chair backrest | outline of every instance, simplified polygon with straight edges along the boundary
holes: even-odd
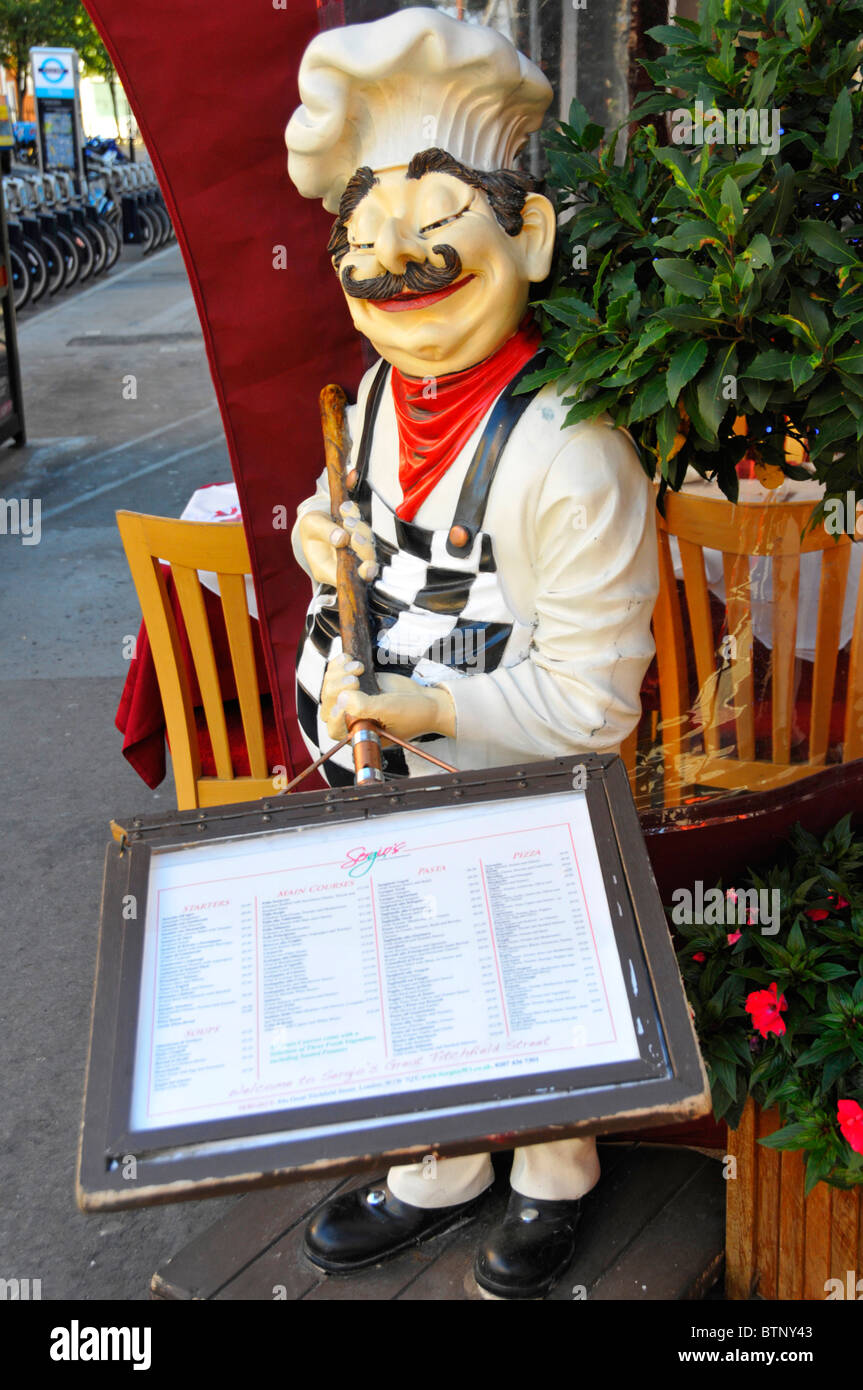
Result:
[[[761,787],[771,783],[770,764],[776,764],[775,781],[788,780],[815,770],[826,758],[843,611],[851,551],[849,536],[833,537],[822,525],[807,531],[815,503],[810,501],[739,503],[682,492],[665,496],[665,516],[658,517],[661,588],[654,619],[662,709],[666,769],[674,782],[691,703],[688,692],[685,633],[669,540],[675,536],[679,547],[699,697],[700,730],[706,755],[722,784],[722,766],[729,772],[725,785],[745,786],[750,774]],[[822,552],[807,764],[791,764],[801,554]],[[771,719],[771,758],[756,763],[755,694],[753,676],[753,623],[750,557],[770,557],[772,578]],[[851,650],[843,755],[846,762],[863,754],[863,602],[858,594]],[[704,550],[721,551],[725,592],[727,651],[718,662]],[[720,728],[727,705],[732,704],[736,752],[720,746]],[[720,699],[720,672],[729,673]]]
[[[274,791],[273,777],[268,774],[262,714],[245,580],[250,571],[250,561],[242,524],[190,522],[122,511],[117,513],[118,525],[146,627],[162,699],[175,776],[178,809],[261,798]],[[224,703],[198,570],[217,574],[222,608],[251,776],[241,778],[234,775]],[[200,749],[191,686],[162,560],[169,565],[180,607],[213,752],[216,777],[202,777]]]

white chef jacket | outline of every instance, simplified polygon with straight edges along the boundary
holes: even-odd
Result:
[[[530,403],[510,434],[490,491],[483,527],[492,537],[501,586],[512,612],[534,630],[528,657],[512,666],[464,676],[448,683],[456,710],[456,739],[436,743],[435,753],[464,771],[573,754],[615,752],[640,717],[640,686],[654,650],[650,621],[658,590],[658,561],[652,490],[630,437],[603,415],[597,421],[561,428],[567,409],[551,382]],[[399,440],[392,392],[387,382],[377,416],[368,467],[369,484],[394,510],[403,496],[398,480]],[[412,519],[430,531],[450,528],[463,481],[493,403],[448,470]],[[377,364],[362,377],[357,404],[348,411],[352,462],[356,456],[366,401]],[[315,494],[298,506],[298,519],[308,510],[330,511],[326,472],[321,474]],[[295,526],[291,540],[298,563],[308,572]],[[411,759],[412,772],[425,770]]]

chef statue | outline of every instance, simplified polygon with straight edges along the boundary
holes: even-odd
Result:
[[[547,78],[495,30],[459,21],[427,8],[408,8],[376,22],[326,31],[309,44],[298,75],[302,103],[288,125],[289,175],[300,192],[337,215],[328,248],[354,323],[381,358],[363,377],[349,420],[352,443],[343,525],[333,526],[325,476],[299,509],[293,549],[315,586],[297,664],[298,718],[315,758],[345,736],[347,719],[368,718],[461,769],[480,769],[555,757],[615,751],[638,720],[640,686],[653,649],[649,622],[659,583],[651,495],[632,442],[606,418],[563,429],[566,410],[552,384],[518,395],[513,388],[542,363],[541,338],[529,306],[530,291],[550,273],[556,238],[555,210],[515,161],[553,98]],[[324,1205],[307,1227],[306,1254],[322,1271],[343,1274],[361,1271],[466,1221],[476,1213],[495,1176],[489,1153],[407,1164]],[[475,1277],[484,1296],[519,1299],[543,1297],[572,1261],[580,1201],[600,1177],[594,1139],[577,1137],[515,1149],[507,1213],[476,1250]],[[366,697],[358,688],[358,664],[342,655],[334,595],[337,549],[352,546],[366,580],[380,694]],[[423,775],[430,765],[394,747],[385,755],[390,772]],[[351,784],[353,764],[348,748],[326,766],[333,785]]]

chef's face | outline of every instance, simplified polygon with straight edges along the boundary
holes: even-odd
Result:
[[[435,171],[409,179],[404,168],[376,172],[376,180],[346,221],[348,250],[337,267],[355,326],[368,337],[379,354],[405,374],[418,377],[442,375],[458,371],[484,360],[515,332],[526,310],[530,283],[543,280],[549,272],[555,239],[555,218],[550,202],[539,194],[528,193],[522,212],[522,230],[511,237],[498,222],[485,193],[449,173]]]

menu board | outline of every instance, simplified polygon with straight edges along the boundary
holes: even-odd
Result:
[[[142,964],[131,1110],[131,1129],[141,1131],[251,1114],[547,1073],[632,1060],[639,1056],[638,1023],[630,1006],[585,796],[575,792],[511,804],[493,801],[471,807],[467,838],[464,809],[446,808],[283,832],[152,854]]]
[[[370,788],[326,789],[238,805],[138,816],[115,831],[106,851],[99,948],[78,1171],[78,1203],[86,1210],[139,1206],[371,1170],[434,1153],[443,1157],[694,1118],[710,1109],[709,1089],[625,769],[619,758],[605,755],[404,780]]]

